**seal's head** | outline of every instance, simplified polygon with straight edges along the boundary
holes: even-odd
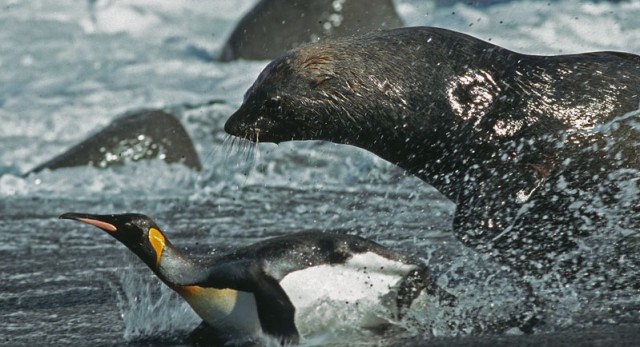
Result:
[[[401,99],[393,101],[389,100],[388,105],[402,105],[402,96],[397,88],[385,81],[378,80],[381,75],[381,66],[371,67],[363,48],[362,53],[349,38],[310,45],[294,50],[275,60],[266,67],[245,95],[242,106],[230,117],[225,126],[225,131],[230,134],[253,141],[277,143],[292,140],[324,140],[341,143],[354,144],[354,139],[362,135],[366,137],[377,131],[366,127],[371,124],[364,118],[374,110],[378,110],[381,103],[380,92],[390,98]]]

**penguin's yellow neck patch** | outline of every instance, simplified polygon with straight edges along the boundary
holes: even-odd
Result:
[[[154,250],[156,255],[156,265],[159,265],[164,247],[165,247],[166,239],[164,235],[163,235],[161,231],[155,228],[150,228],[148,235],[148,239]]]

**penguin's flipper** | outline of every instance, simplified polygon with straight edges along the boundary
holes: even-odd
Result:
[[[189,286],[194,285],[209,288],[228,288],[253,293],[256,303],[257,312],[263,332],[279,339],[281,343],[298,343],[299,335],[294,321],[295,309],[284,290],[276,279],[266,274],[261,263],[249,261],[239,261],[221,264],[214,266],[208,266],[205,271],[196,271],[186,274],[178,274],[172,278],[174,284],[181,286]]]
[[[255,274],[256,286],[254,293],[259,318],[264,332],[278,338],[281,343],[297,343],[299,339],[299,334],[295,325],[294,317],[295,313],[295,308],[278,281],[261,271]]]

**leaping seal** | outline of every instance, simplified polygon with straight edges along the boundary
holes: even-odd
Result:
[[[600,206],[617,206],[609,211],[640,206],[637,195],[622,197],[626,182],[638,189],[640,133],[638,129],[640,97],[640,56],[618,52],[603,52],[550,56],[520,54],[458,32],[432,27],[416,27],[375,32],[366,35],[321,42],[296,49],[276,59],[267,66],[247,92],[241,106],[227,121],[225,129],[229,134],[264,142],[279,142],[293,140],[324,140],[361,147],[395,164],[434,186],[457,205],[453,226],[456,237],[470,247],[492,254],[516,269],[542,275],[555,268],[569,277],[588,261],[574,252],[578,238],[610,226]],[[638,217],[624,219],[628,224],[617,227],[638,229]]]

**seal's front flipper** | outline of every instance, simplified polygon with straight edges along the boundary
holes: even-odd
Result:
[[[295,308],[278,281],[260,271],[260,273],[255,274],[256,286],[254,293],[258,314],[261,324],[262,330],[268,334],[277,337],[281,343],[291,344],[299,342],[299,335],[294,320],[295,312]]]

